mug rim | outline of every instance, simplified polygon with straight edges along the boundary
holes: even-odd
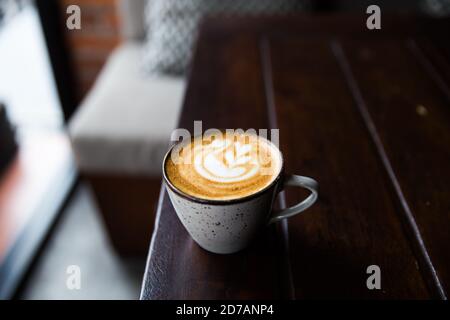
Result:
[[[264,139],[271,144],[276,148],[280,155],[281,160],[281,164],[280,169],[277,175],[270,184],[254,193],[241,198],[227,199],[208,199],[202,198],[185,193],[174,185],[167,176],[166,171],[166,167],[165,165],[169,156],[174,148],[176,146],[184,142],[182,141],[173,144],[166,153],[163,160],[162,165],[163,178],[166,185],[175,193],[179,196],[193,202],[204,204],[215,205],[226,205],[240,203],[253,199],[259,196],[263,193],[270,189],[278,184],[282,177],[284,172],[284,158],[282,153],[280,149],[268,139],[257,136],[260,138]],[[198,136],[191,137],[191,142],[196,138],[201,135],[196,135]]]

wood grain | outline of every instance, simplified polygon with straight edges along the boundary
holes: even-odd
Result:
[[[266,298],[347,298],[379,299],[408,298],[417,299],[436,298],[445,299],[449,284],[448,227],[449,213],[448,169],[450,144],[449,137],[449,67],[448,45],[442,39],[443,26],[450,26],[450,19],[434,20],[412,16],[383,16],[383,30],[368,34],[363,17],[356,15],[333,15],[327,16],[272,17],[249,19],[206,19],[199,39],[179,127],[192,129],[193,120],[203,120],[204,130],[210,127],[233,128],[280,128],[281,144],[287,171],[316,178],[320,185],[320,201],[305,213],[268,229],[249,249],[235,255],[221,256],[210,254],[198,248],[179,222],[166,194],[162,192],[141,298],[146,299],[198,298],[219,299]],[[370,264],[380,266],[382,274],[382,290],[367,290],[367,268]],[[280,197],[280,206],[292,204],[305,197],[306,191],[290,189]]]
[[[417,60],[415,44],[410,41],[394,42],[391,39],[368,43],[345,41],[343,46],[369,115],[376,129],[375,133],[379,138],[390,166],[392,183],[396,185],[407,222],[414,231],[413,235],[417,246],[423,246],[423,254],[428,255],[429,273],[438,272],[434,283],[444,298],[449,289],[450,279],[450,236],[448,229],[450,222],[450,198],[448,192],[450,177],[450,111],[448,107],[450,99],[443,90],[439,88]]]
[[[297,297],[370,298],[408,298],[428,296],[421,274],[417,271],[415,258],[404,235],[392,198],[383,178],[383,170],[370,143],[370,138],[354,105],[353,99],[331,49],[331,43],[321,40],[300,40],[296,37],[271,39],[270,44],[273,69],[273,80],[276,107],[281,135],[281,149],[285,157],[286,170],[314,177],[320,182],[320,202],[303,215],[289,219],[289,229],[291,260]],[[373,264],[380,266],[383,274],[383,290],[368,290],[366,286],[366,268]],[[288,203],[295,203],[305,195],[297,190],[286,190]]]
[[[195,244],[179,221],[164,189],[157,218],[157,226],[154,232],[141,299],[235,299],[278,298],[283,297],[283,271],[279,262],[283,260],[280,239],[275,233],[275,228],[269,228],[255,241],[251,247],[239,253],[231,255],[216,255],[207,252]],[[251,37],[241,36],[225,37],[205,34],[206,41],[200,41],[194,63],[194,70],[191,74],[179,127],[192,129],[194,120],[203,120],[203,129],[214,128],[266,128],[268,123],[265,104],[264,89],[261,73],[257,40]]]

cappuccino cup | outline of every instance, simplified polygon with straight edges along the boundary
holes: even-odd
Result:
[[[268,225],[293,216],[302,212],[311,206],[318,199],[318,183],[312,178],[284,173],[282,152],[271,142],[260,136],[242,133],[225,134],[221,131],[212,134],[195,137],[187,142],[177,143],[168,150],[163,162],[163,177],[167,191],[177,215],[181,222],[195,242],[205,250],[219,254],[230,254],[244,249],[259,232]],[[273,204],[279,192],[290,186],[305,188],[311,192],[307,198],[291,207],[280,210],[273,210]]]

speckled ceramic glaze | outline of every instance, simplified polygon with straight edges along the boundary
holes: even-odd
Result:
[[[317,182],[311,178],[293,175],[284,175],[283,169],[270,185],[258,192],[246,197],[230,200],[210,200],[193,197],[177,189],[168,179],[163,164],[163,175],[169,196],[177,214],[182,223],[196,243],[204,249],[214,253],[225,254],[233,253],[245,248],[258,232],[269,224],[297,214],[305,210],[317,200]],[[299,186],[310,190],[311,194],[306,199],[292,207],[272,213],[272,207],[275,197],[286,186]],[[170,149],[166,157],[170,154]]]
[[[167,189],[172,203],[179,218],[193,239],[203,248],[211,252],[224,254],[238,251],[245,247],[259,230],[267,224],[275,192],[271,190],[268,190],[259,196],[239,203],[217,204],[196,202],[190,199],[180,196],[169,187]]]

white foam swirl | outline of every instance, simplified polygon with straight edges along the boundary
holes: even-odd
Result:
[[[215,140],[208,145],[203,145],[196,147],[195,151],[194,166],[197,173],[208,180],[217,182],[226,183],[240,182],[250,179],[259,173],[260,169],[260,165],[256,158],[255,144],[244,144],[240,142],[235,142],[229,139]]]

